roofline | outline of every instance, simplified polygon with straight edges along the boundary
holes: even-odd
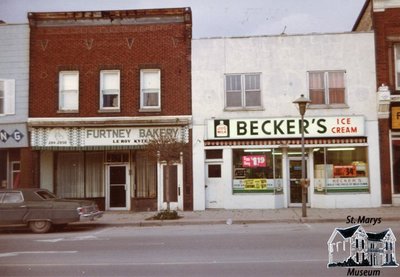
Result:
[[[371,0],[365,0],[364,4],[354,24],[352,30],[354,32],[359,24],[368,7]]]
[[[156,18],[172,18],[177,17],[182,18],[182,22],[188,23],[192,23],[191,8],[189,7],[183,7],[181,8],[148,9],[124,10],[106,10],[84,11],[49,12],[28,12],[28,20],[30,25],[34,25],[41,24],[41,22],[57,22],[72,21],[76,22],[89,21],[96,21],[107,20],[112,21],[117,20],[128,19],[135,20],[149,18],[147,19]]]
[[[271,35],[263,35],[243,36],[229,36],[223,37],[225,36],[215,37],[204,37],[194,38],[191,40],[196,40],[217,39],[240,39],[259,38],[280,37],[286,37],[307,36],[314,36],[335,35],[348,35],[355,34],[353,35],[360,34],[371,34],[375,33],[371,30],[372,31],[361,31],[353,32],[355,31],[342,32],[322,33],[314,33],[294,34],[287,34],[281,35],[283,34]]]

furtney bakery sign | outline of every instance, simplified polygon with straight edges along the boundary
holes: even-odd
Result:
[[[264,118],[262,119],[220,119],[210,120],[207,122],[208,134],[207,132],[208,139],[244,139],[289,138],[298,138],[301,134],[301,118]],[[365,121],[363,116],[341,116],[339,117],[309,117],[304,120],[304,129],[306,137],[356,137],[365,135]]]
[[[179,141],[187,142],[188,134],[188,129],[185,127],[178,127],[172,126],[170,127],[140,127],[98,128],[32,128],[31,137],[31,145],[34,147],[76,147],[99,146],[125,146],[146,145],[150,140],[162,138],[164,137],[173,138]]]

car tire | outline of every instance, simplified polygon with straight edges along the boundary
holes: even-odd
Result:
[[[37,233],[44,233],[48,232],[51,228],[52,227],[52,223],[49,221],[44,220],[41,220],[37,221],[33,221],[29,222],[29,228],[30,228],[32,232]]]

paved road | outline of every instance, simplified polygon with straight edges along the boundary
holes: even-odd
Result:
[[[335,227],[345,227],[334,223],[312,224],[277,224],[225,225],[176,226],[150,227],[134,227],[130,226],[97,228],[93,226],[74,226],[62,232],[39,235],[23,230],[11,233],[4,231],[0,232],[0,276],[154,276],[328,276],[347,276],[347,269],[327,269],[327,240]],[[390,226],[379,225],[371,226],[364,226],[367,231],[381,231],[389,226],[400,238],[400,223],[392,222]],[[380,269],[380,276],[400,276],[400,268]],[[398,244],[397,255],[399,261],[400,253]]]

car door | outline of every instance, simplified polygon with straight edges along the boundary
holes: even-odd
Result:
[[[24,202],[24,200],[21,191],[9,191],[5,192],[1,192],[2,195],[0,197],[1,200],[0,205],[0,224],[19,224],[24,223],[23,220],[26,214],[28,209]]]

